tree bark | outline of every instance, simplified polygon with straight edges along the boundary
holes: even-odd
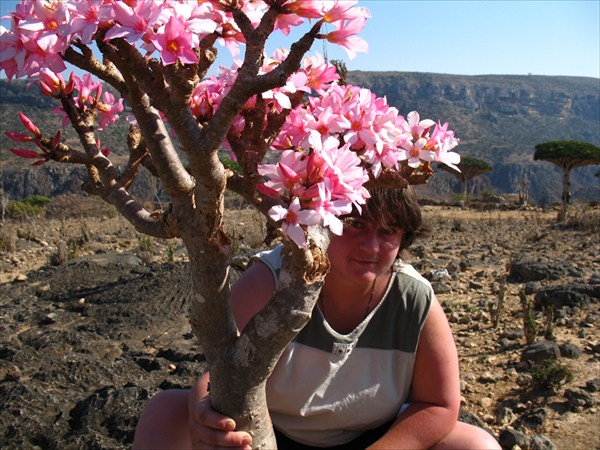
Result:
[[[563,167],[563,184],[562,201],[564,206],[565,204],[565,207],[570,204],[570,176],[571,168],[569,167]]]

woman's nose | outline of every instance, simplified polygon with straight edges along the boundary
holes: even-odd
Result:
[[[358,244],[359,249],[363,251],[373,252],[377,252],[379,249],[379,241],[377,231],[376,229],[366,228],[361,235]]]

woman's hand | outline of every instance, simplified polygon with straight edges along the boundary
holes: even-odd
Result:
[[[193,449],[239,448],[240,449],[251,449],[252,438],[248,433],[234,431],[236,426],[234,420],[215,411],[210,404],[210,395],[199,399],[191,392],[188,403],[190,422],[190,435]]]

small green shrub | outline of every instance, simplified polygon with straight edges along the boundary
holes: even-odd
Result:
[[[544,391],[556,391],[560,386],[573,380],[573,373],[569,367],[561,364],[555,360],[545,360],[534,365],[530,370],[532,377],[532,381],[534,389]]]
[[[492,189],[485,189],[480,192],[480,198],[484,201],[489,201],[493,199],[498,196],[497,195],[496,192]]]
[[[531,344],[535,342],[535,338],[537,334],[538,329],[538,325],[535,318],[534,309],[534,300],[529,299],[524,289],[520,289],[519,296],[520,300],[523,311],[523,322],[524,332],[526,339],[527,344]]]
[[[455,205],[464,203],[466,200],[466,195],[465,195],[461,193],[456,193],[458,194],[454,194],[453,198],[453,202]]]
[[[143,252],[147,252],[151,253],[153,245],[153,243],[152,239],[148,236],[140,236],[138,239],[139,245],[139,249]]]
[[[169,244],[167,247],[166,252],[166,256],[167,262],[172,263],[174,262],[175,258],[175,248],[173,245]]]
[[[51,202],[50,198],[43,196],[35,195],[19,200],[8,201],[7,210],[9,216],[15,218],[22,218],[39,215],[44,212],[45,207]]]

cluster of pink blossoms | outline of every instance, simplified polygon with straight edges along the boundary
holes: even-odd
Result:
[[[280,134],[272,144],[272,149],[280,153],[279,163],[258,166],[266,181],[257,188],[263,193],[280,201],[268,214],[274,221],[282,221],[282,232],[300,246],[306,246],[305,226],[322,223],[336,234],[342,234],[342,224],[338,217],[364,205],[369,195],[363,184],[388,169],[394,170],[405,164],[417,170],[424,162],[438,161],[454,167],[461,159],[452,149],[459,143],[447,126],[427,119],[422,120],[414,110],[404,118],[382,98],[363,88],[337,85],[339,77],[334,66],[318,55],[305,58],[301,69],[289,77],[285,85],[249,99],[243,109],[247,111],[254,110],[258,101],[264,102],[266,114],[289,113]],[[277,6],[279,13],[274,27],[286,35],[307,20],[319,20],[332,26],[333,30],[317,37],[344,47],[351,58],[358,52],[367,52],[367,44],[358,35],[370,14],[367,9],[356,6],[357,0],[127,0],[22,0],[11,17],[11,30],[0,27],[0,67],[9,78],[24,76],[39,77],[43,94],[58,97],[78,91],[74,99],[79,109],[96,108],[100,130],[114,122],[123,108],[122,99],[117,101],[87,74],[81,79],[73,75],[66,84],[60,74],[65,68],[61,55],[74,41],[89,46],[100,26],[107,29],[104,40],[122,38],[151,55],[158,53],[164,65],[176,63],[192,64],[198,61],[195,52],[202,38],[215,32],[235,56],[244,40],[228,9],[233,5],[242,9],[256,27],[268,7]],[[236,79],[240,62],[236,61],[231,69],[220,67],[218,74],[199,82],[191,96],[190,109],[200,123],[211,120]],[[32,135],[9,133],[14,141],[36,143],[47,155],[24,149],[13,149],[13,153],[26,158],[42,158],[37,164],[46,162],[48,150],[40,144],[41,132],[23,115],[23,125]],[[261,74],[274,70],[287,56],[287,50],[278,50],[270,57],[265,56]],[[244,113],[234,120],[231,132],[241,134],[246,124]],[[290,98],[315,93],[319,94],[296,106]],[[53,149],[60,143],[60,132],[52,140]]]
[[[12,14],[4,19],[10,19],[10,28],[0,27],[0,68],[5,71],[8,78],[38,75],[41,68],[45,66],[58,73],[66,69],[61,56],[74,41],[89,46],[100,26],[110,26],[103,39],[122,38],[151,54],[158,52],[164,65],[170,65],[178,61],[189,64],[198,62],[194,49],[198,47],[201,38],[216,32],[221,43],[237,54],[244,38],[227,9],[233,5],[242,9],[256,26],[270,5],[276,5],[282,12],[278,17],[274,27],[289,35],[292,26],[302,25],[308,19],[322,20],[333,25],[333,30],[319,37],[343,47],[351,57],[368,49],[366,42],[357,36],[370,14],[366,8],[356,7],[357,0],[206,0],[198,1],[170,0],[21,0]]]
[[[275,207],[269,213],[274,220],[283,220],[283,230],[300,246],[306,245],[300,226],[323,222],[334,234],[341,234],[342,226],[337,216],[349,213],[353,205],[359,210],[369,196],[363,186],[370,174],[374,179],[385,169],[398,169],[402,163],[417,169],[423,162],[439,161],[453,167],[461,161],[459,155],[451,150],[459,143],[452,131],[447,129],[447,124],[437,124],[431,120],[421,120],[417,111],[410,112],[405,120],[395,108],[387,106],[385,98],[377,98],[371,91],[353,86],[340,86],[334,83],[319,95],[291,111],[278,137],[273,144],[273,149],[284,150],[278,163],[259,166],[259,172],[267,179],[261,192],[283,200],[289,208]]]
[[[379,98],[369,90],[353,86],[340,86],[336,82],[339,78],[333,65],[316,56],[305,58],[302,68],[291,76],[284,86],[262,94],[267,113],[291,110],[282,129],[271,148],[281,152],[279,163],[261,165],[258,172],[265,177],[265,183],[257,187],[264,194],[280,200],[282,204],[270,210],[270,217],[276,221],[282,220],[282,231],[300,246],[306,245],[303,226],[322,223],[337,235],[342,233],[342,222],[336,217],[349,213],[354,205],[358,210],[369,196],[363,186],[370,176],[377,178],[384,169],[398,169],[403,163],[416,169],[424,162],[438,161],[453,167],[461,161],[459,155],[451,150],[458,145],[458,140],[446,124],[442,125],[428,119],[422,120],[416,111],[409,113],[406,119],[398,114],[397,109],[388,105],[385,98]],[[219,74],[203,81],[195,89],[190,103],[191,110],[199,121],[211,120],[236,78],[238,65],[234,65],[230,70],[221,66]],[[269,58],[265,58],[261,73],[266,73],[282,62],[287,54],[284,50],[279,50]],[[293,108],[289,97],[297,92],[310,93],[314,91],[320,94]],[[232,125],[238,134],[244,129],[245,119],[241,114]],[[258,100],[254,96],[244,106],[244,110],[253,110]]]
[[[116,101],[113,95],[107,91],[102,94],[102,84],[93,80],[91,74],[85,74],[82,79],[72,72],[67,84],[60,73],[56,73],[45,67],[39,71],[39,83],[43,95],[59,98],[66,95],[73,94],[73,100],[76,106],[82,113],[90,109],[96,111],[99,131],[119,120],[119,113],[123,111],[123,98]],[[36,159],[33,165],[41,165],[49,160],[49,152],[56,150],[61,140],[61,131],[56,132],[49,150],[41,143],[42,133],[25,114],[20,113],[21,122],[30,135],[12,132],[6,132],[7,137],[16,142],[33,142],[41,149],[42,153],[22,148],[10,149],[18,157]],[[70,120],[62,106],[58,106],[52,110],[57,114],[63,116],[63,127],[70,125]],[[108,156],[109,148],[102,148],[102,153]],[[99,138],[96,145],[101,148]]]

